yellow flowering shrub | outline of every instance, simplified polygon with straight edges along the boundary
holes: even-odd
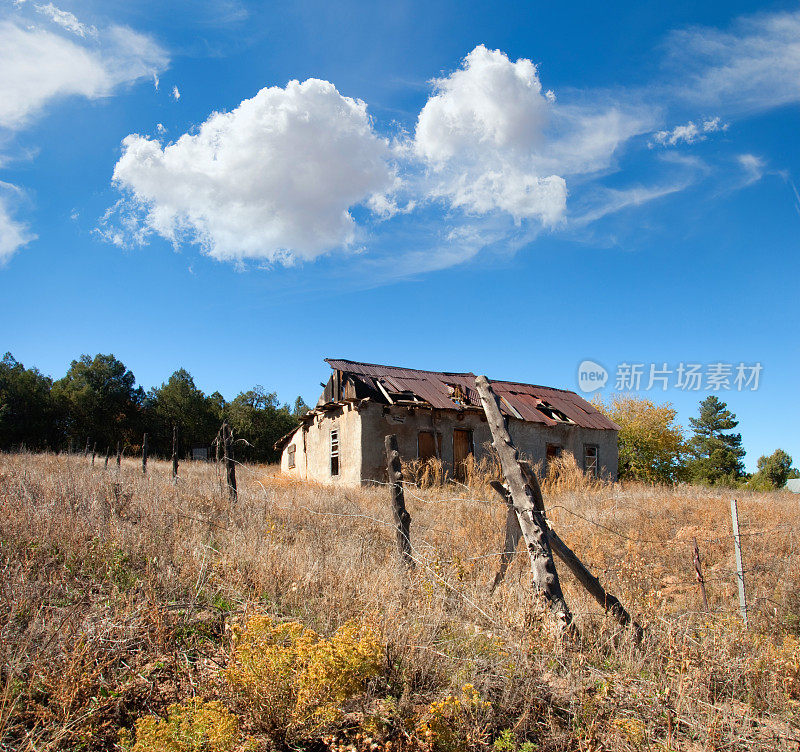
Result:
[[[128,752],[230,752],[237,743],[239,736],[238,722],[232,714],[218,702],[192,699],[169,707],[166,720],[153,716],[141,718],[135,723],[135,733],[132,739],[130,734],[121,734],[121,746]]]
[[[276,623],[269,617],[255,617],[236,635],[231,663],[227,671],[227,679],[232,689],[243,701],[256,723],[278,737],[297,739],[317,734],[341,718],[343,703],[363,690],[366,681],[380,672],[384,653],[383,646],[373,628],[351,621],[344,623],[329,640],[296,622]]]
[[[483,700],[472,684],[465,684],[459,696],[449,695],[443,699],[430,704],[425,715],[418,726],[418,733],[427,747],[434,752],[462,752],[486,745],[488,741],[488,731],[492,708],[491,703]]]

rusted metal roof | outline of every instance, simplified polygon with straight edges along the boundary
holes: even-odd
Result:
[[[395,402],[419,402],[437,409],[459,410],[481,408],[480,400],[475,387],[475,375],[471,373],[439,372],[363,363],[340,359],[325,359],[331,368],[354,380],[364,390],[374,395],[378,401],[387,402],[384,392]],[[550,426],[572,424],[580,427],[607,430],[620,430],[618,426],[575,392],[537,385],[489,380],[501,403],[501,410],[505,415]]]

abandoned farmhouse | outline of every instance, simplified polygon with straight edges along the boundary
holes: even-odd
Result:
[[[301,479],[352,485],[386,479],[384,438],[391,433],[397,436],[400,455],[405,460],[439,458],[452,478],[463,478],[465,460],[472,454],[477,461],[491,449],[491,435],[475,386],[475,374],[424,371],[326,358],[333,371],[315,408],[304,415],[301,426],[275,443],[276,449],[282,451],[281,472]],[[618,462],[617,433],[620,428],[574,392],[534,385],[492,380],[491,384],[501,403],[512,439],[523,456],[546,469],[548,461],[564,452],[572,453],[580,467],[594,476],[616,479]]]

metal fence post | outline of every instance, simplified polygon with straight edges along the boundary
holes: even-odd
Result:
[[[743,566],[740,539],[739,525],[737,505],[737,500],[731,499],[731,510],[733,533],[735,549],[737,573],[737,580],[741,614],[746,629],[748,625],[748,621]]]

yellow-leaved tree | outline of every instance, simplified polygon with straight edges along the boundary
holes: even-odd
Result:
[[[682,427],[675,423],[677,412],[671,403],[657,404],[650,400],[627,394],[613,394],[605,404],[598,395],[591,401],[595,407],[620,426],[618,438],[619,448],[619,479],[634,479],[649,483],[673,483],[685,478],[685,442]]]

